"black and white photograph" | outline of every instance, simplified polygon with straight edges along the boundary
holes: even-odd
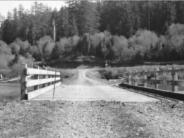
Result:
[[[0,0],[0,138],[184,138],[184,1],[172,0]]]

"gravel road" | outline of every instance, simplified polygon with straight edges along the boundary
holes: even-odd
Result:
[[[0,138],[13,138],[18,137],[35,138],[184,138],[184,106],[183,102],[168,101],[164,99],[157,102],[151,102],[143,103],[145,102],[131,103],[132,102],[125,103],[121,102],[93,101],[74,102],[64,101],[25,101],[9,103],[0,103]]]

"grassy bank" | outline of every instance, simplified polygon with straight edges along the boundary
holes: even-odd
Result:
[[[16,100],[20,100],[20,84],[18,83],[0,83],[0,102],[7,101],[11,102]]]

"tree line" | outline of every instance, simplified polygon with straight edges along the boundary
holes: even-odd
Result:
[[[85,0],[68,0],[67,2],[68,6],[62,7],[59,11],[55,9],[54,10],[40,3],[36,2],[32,5],[31,10],[26,10],[21,4],[19,7],[8,13],[7,18],[2,24],[0,30],[0,37],[2,40],[0,44],[1,49],[8,49],[8,54],[13,56],[8,57],[8,66],[18,62],[23,59],[31,61],[35,60],[47,62],[48,63],[53,60],[63,60],[67,58],[75,58],[79,56],[93,56],[103,61],[107,60],[116,63],[134,62],[148,60],[164,61],[171,60],[182,60],[184,56],[183,52],[184,48],[184,17],[184,2],[180,1],[102,1],[92,2]],[[53,39],[53,28],[56,27],[56,40]]]
[[[56,23],[57,33],[57,41],[62,37],[67,37],[75,35],[79,35],[80,36],[86,33],[92,34],[97,32],[101,32],[108,31],[114,35],[122,35],[126,37],[130,37],[139,29],[144,29],[153,31],[158,34],[164,34],[169,26],[173,23],[178,23],[183,24],[184,22],[183,15],[184,17],[184,2],[180,1],[127,1],[113,1],[91,2],[84,0],[68,0],[68,7],[62,7],[58,12],[56,9],[52,10],[52,9],[40,3],[36,2],[32,5],[31,9],[29,10],[24,9],[24,7],[20,5],[18,9],[16,8],[11,12],[9,12],[7,16],[9,18],[2,24],[1,31],[1,38],[7,43],[11,43],[17,38],[24,40],[28,40],[31,44],[35,44],[38,39],[46,35],[52,36],[53,21],[54,19]]]

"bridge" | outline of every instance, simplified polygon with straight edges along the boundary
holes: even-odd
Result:
[[[49,70],[37,68],[37,69],[25,66],[21,79],[21,95],[22,99],[33,100],[54,100],[75,101],[95,101],[99,100],[110,101],[134,102],[153,102],[158,100],[144,95],[132,92],[118,87],[112,86],[98,80],[92,78],[88,75],[90,70],[88,69],[77,69],[77,73],[70,84],[63,84],[61,80],[61,74],[59,71],[53,70]]]
[[[113,86],[102,80],[95,77],[96,73],[93,69],[83,69],[79,68],[75,69],[75,74],[66,81],[63,81],[61,72],[58,70],[50,68],[32,68],[25,66],[22,75],[21,83],[22,89],[22,99],[30,101],[22,102],[14,102],[1,105],[0,116],[1,137],[11,137],[15,136],[20,137],[123,137],[166,137],[184,137],[183,104],[183,102],[175,100],[169,100],[166,98],[158,98],[156,99],[148,96],[142,95],[142,93],[133,92],[128,89]],[[148,73],[144,75],[137,72],[137,77],[132,73],[127,73],[120,81],[122,85],[136,89],[144,89],[148,92],[150,83],[145,81],[145,76],[149,77]],[[176,76],[172,81],[177,82],[178,81]],[[155,78],[154,82],[158,82],[156,81],[163,78]],[[171,83],[174,89],[175,84]],[[172,75],[178,76],[177,73]],[[127,78],[127,81],[122,79]],[[137,78],[136,81],[132,79]]]

